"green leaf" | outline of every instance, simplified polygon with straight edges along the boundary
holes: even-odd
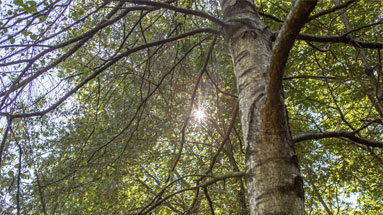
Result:
[[[38,17],[40,20],[40,22],[44,22],[46,20],[46,16],[42,15]]]
[[[37,11],[36,7],[34,6],[30,7],[24,7],[24,10],[29,13],[33,13]]]
[[[38,36],[34,34],[31,34],[30,37],[32,40],[37,40]]]
[[[38,4],[34,1],[28,1],[25,3],[31,7],[33,7],[37,5]]]
[[[22,6],[24,4],[23,1],[24,0],[14,0],[14,4],[17,5]]]
[[[8,173],[8,176],[13,177],[14,175],[13,171],[8,171],[7,175]]]
[[[85,177],[81,177],[79,180],[79,183],[83,183],[86,182],[86,178]]]
[[[10,41],[11,44],[14,44],[15,43],[15,39],[13,38],[11,38]]]
[[[31,33],[25,30],[21,32],[23,33],[22,34],[25,36],[27,36]]]

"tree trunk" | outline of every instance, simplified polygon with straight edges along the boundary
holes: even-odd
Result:
[[[271,32],[260,18],[252,0],[221,0],[224,19],[231,25],[224,29],[233,61],[239,97],[239,101],[243,134],[246,147],[246,181],[248,193],[250,215],[277,214],[295,215],[304,214],[304,200],[303,185],[298,166],[297,158],[295,154],[289,130],[286,111],[282,95],[282,90],[278,90],[279,99],[267,99],[266,90],[268,88],[269,66],[272,54]]]

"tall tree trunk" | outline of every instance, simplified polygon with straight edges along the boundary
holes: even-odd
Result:
[[[274,57],[272,47],[272,33],[262,21],[252,0],[221,0],[221,4],[225,21],[230,24],[225,29],[225,36],[229,46],[233,61],[239,97],[239,101],[243,134],[246,147],[246,181],[248,193],[250,215],[276,214],[297,215],[304,214],[304,200],[303,183],[300,173],[289,130],[286,111],[282,95],[282,83],[283,67],[295,38],[287,39],[286,53],[282,53],[286,59],[281,59],[282,63],[276,66],[270,63]],[[292,19],[294,23],[289,23],[280,31],[288,32],[285,36],[296,36],[303,25],[302,16],[297,19],[289,14],[288,18]],[[304,13],[303,18],[307,18],[309,13],[314,8],[315,3],[308,8],[299,8],[300,12]],[[282,71],[282,75],[277,73],[277,79],[273,78],[273,66]],[[292,27],[293,31],[290,35],[287,29],[288,25],[293,26],[297,20],[302,23],[297,23],[299,27]]]

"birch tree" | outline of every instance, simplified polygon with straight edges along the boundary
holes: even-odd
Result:
[[[116,0],[108,1],[78,0],[32,1],[2,1],[0,27],[0,63],[1,71],[0,110],[2,134],[0,150],[2,213],[33,214],[247,214],[255,215],[290,214],[380,213],[379,201],[383,199],[382,176],[382,61],[381,51],[383,47],[381,2],[297,0],[293,2],[283,1],[222,0],[218,1],[186,1]],[[352,194],[361,205],[356,207],[340,197]]]

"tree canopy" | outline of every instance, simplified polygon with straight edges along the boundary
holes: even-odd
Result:
[[[249,205],[245,177],[247,151],[241,125],[237,77],[234,73],[233,62],[227,43],[227,36],[237,28],[225,20],[219,0],[188,0],[50,0],[46,1],[0,0],[0,130],[2,134],[0,145],[0,214],[248,214]],[[296,37],[292,49],[286,49],[288,57],[283,73],[283,92],[291,135],[304,183],[305,210],[307,214],[383,214],[383,188],[383,1],[329,0],[319,1]],[[254,0],[255,6],[273,41],[278,41],[296,1]]]

